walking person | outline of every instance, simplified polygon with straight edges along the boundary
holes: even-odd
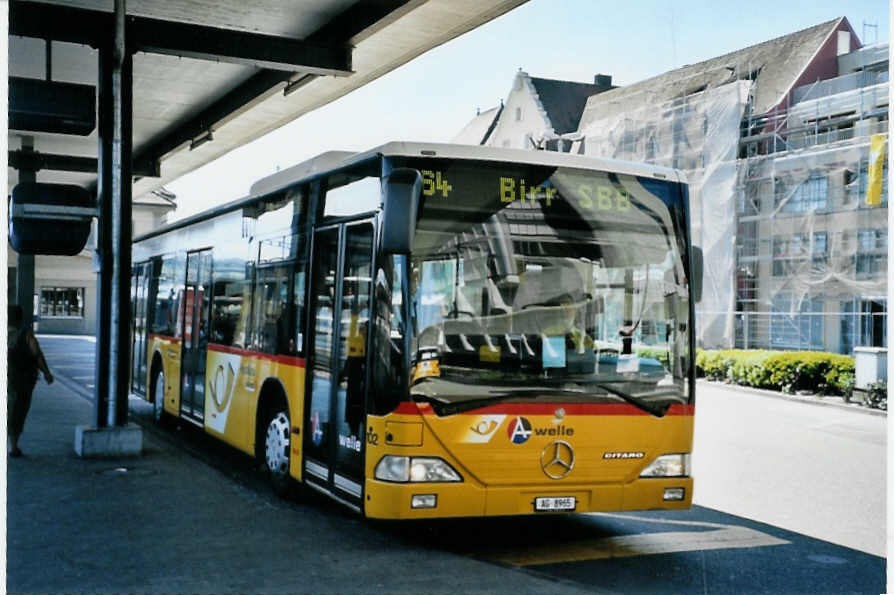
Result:
[[[11,458],[23,456],[18,443],[32,399],[32,393],[38,378],[38,371],[42,372],[48,384],[53,384],[53,379],[38,342],[29,325],[25,325],[23,319],[23,308],[19,305],[8,305],[7,368],[7,389],[8,453]]]

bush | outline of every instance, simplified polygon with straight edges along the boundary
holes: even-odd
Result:
[[[869,407],[887,411],[887,389],[886,382],[881,381],[869,385],[867,394],[866,403]]]
[[[842,393],[846,402],[850,402],[853,396],[853,392],[855,387],[855,377],[852,375],[843,378],[839,383],[842,389]]]
[[[820,394],[848,395],[853,388],[854,368],[854,359],[848,356],[818,352],[790,352],[747,350],[697,351],[696,363],[698,376],[703,376],[709,379],[727,381],[746,386],[778,390],[785,392],[808,391]]]
[[[740,385],[758,388],[772,388],[771,375],[766,363],[770,358],[778,354],[778,352],[770,351],[756,351],[752,352],[745,352],[734,360],[727,377],[733,382]]]
[[[777,354],[767,359],[765,364],[770,374],[770,383],[784,392],[808,391],[820,394],[845,394],[847,390],[848,378],[854,375],[854,361],[851,357],[821,352],[789,352]]]
[[[730,379],[730,371],[735,362],[749,352],[742,350],[720,350],[718,351],[697,351],[696,362],[697,376],[715,380],[726,380]]]

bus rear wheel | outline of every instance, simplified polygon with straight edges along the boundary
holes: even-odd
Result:
[[[159,368],[155,373],[152,385],[153,419],[159,426],[164,426],[168,420],[166,412],[164,410],[164,396],[165,378],[163,370]]]
[[[266,427],[264,461],[274,492],[283,497],[290,494],[292,483],[289,473],[290,449],[290,424],[288,414],[282,407],[273,412],[269,419]]]

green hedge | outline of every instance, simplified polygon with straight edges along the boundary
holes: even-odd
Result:
[[[791,352],[748,350],[698,350],[696,360],[697,375],[709,379],[727,381],[746,386],[789,392],[808,391],[820,394],[849,395],[854,383],[854,361],[852,357],[822,352]]]
[[[667,349],[655,348],[638,348],[635,354],[639,357],[655,359],[661,363],[667,371],[669,368],[669,355]]]

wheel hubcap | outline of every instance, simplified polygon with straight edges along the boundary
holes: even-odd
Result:
[[[266,446],[265,450],[267,466],[271,472],[282,477],[288,473],[289,449],[290,442],[288,417],[283,412],[279,412],[270,422],[267,429],[266,438]]]
[[[154,416],[157,421],[161,419],[163,411],[164,399],[164,374],[160,372],[157,376],[155,386],[155,397],[153,405],[154,409]]]

